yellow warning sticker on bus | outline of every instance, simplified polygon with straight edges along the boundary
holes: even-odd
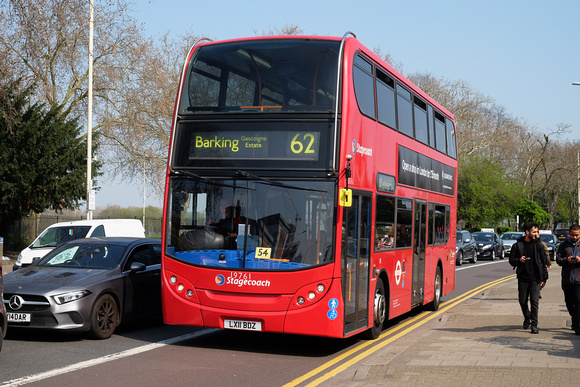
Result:
[[[344,189],[340,189],[339,204],[340,206],[347,207],[351,207],[352,205],[352,190],[350,189],[346,189],[342,188]]]

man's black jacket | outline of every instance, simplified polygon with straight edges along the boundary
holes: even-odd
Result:
[[[560,244],[557,249],[556,258],[558,265],[562,267],[562,284],[568,285],[580,283],[580,263],[568,263],[568,257],[570,256],[574,257],[580,254],[580,244],[573,244],[568,236],[568,238]]]
[[[534,248],[530,257],[537,283],[546,282],[548,278],[547,263],[547,259],[543,245],[538,241],[531,242]],[[509,261],[512,267],[516,268],[517,275],[519,276],[525,264],[520,262],[520,258],[525,255],[524,250],[525,237],[521,237],[512,247],[511,249]]]

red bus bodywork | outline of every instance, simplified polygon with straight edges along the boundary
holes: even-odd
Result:
[[[457,160],[362,114],[357,103],[353,78],[353,57],[362,55],[414,95],[428,104],[448,120],[454,121],[450,113],[365,47],[355,37],[345,37],[341,62],[340,118],[335,161],[336,173],[334,177],[337,186],[333,214],[333,262],[294,270],[267,270],[201,266],[177,259],[168,252],[170,229],[170,173],[174,168],[170,153],[164,215],[162,275],[163,314],[165,323],[172,324],[250,330],[335,337],[346,337],[371,329],[376,323],[377,281],[382,281],[385,288],[386,318],[393,318],[409,311],[414,307],[431,303],[435,300],[436,274],[440,273],[441,284],[439,297],[455,289],[455,236],[457,193]],[[412,247],[381,250],[374,249],[377,195],[410,201],[413,212],[422,205],[429,214],[429,204],[435,203],[448,209],[444,243],[425,244],[421,259],[420,287],[413,285],[415,251]],[[399,180],[401,153],[407,150],[428,158],[433,165],[440,162],[453,170],[451,195],[402,184]],[[372,237],[359,239],[356,244],[357,251],[363,251],[369,258],[352,260],[353,264],[346,264],[347,239],[343,230],[345,209],[340,203],[340,196],[347,187],[360,205],[370,207],[367,235]],[[393,192],[377,191],[377,177],[379,173],[394,177],[397,182]],[[289,36],[233,40],[233,42],[278,39],[342,40],[338,38]],[[179,93],[184,86],[188,64],[197,49],[213,43],[201,43],[192,49],[184,67]],[[175,110],[170,152],[175,152],[175,128],[179,119],[179,94]],[[410,231],[416,232],[417,215]],[[423,216],[424,225],[430,224]]]

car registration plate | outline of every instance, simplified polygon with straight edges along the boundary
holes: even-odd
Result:
[[[8,312],[7,314],[7,318],[8,322],[16,322],[20,323],[29,322],[31,321],[31,314],[27,313],[18,313]]]
[[[224,328],[227,329],[242,330],[257,331],[262,331],[261,322],[252,321],[230,320],[224,320]]]

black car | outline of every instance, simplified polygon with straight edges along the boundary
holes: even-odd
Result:
[[[461,267],[464,259],[469,258],[470,262],[475,263],[477,260],[477,249],[475,241],[472,236],[470,232],[466,230],[457,231],[456,250],[456,265]]]
[[[558,238],[560,242],[562,242],[568,237],[569,233],[569,229],[565,228],[559,228],[561,229],[556,229],[554,233]]]
[[[482,231],[480,232],[474,232],[472,235],[476,242],[477,246],[478,254],[478,258],[483,259],[487,259],[496,260],[499,256],[500,260],[504,258],[504,247],[503,242],[495,232],[486,232]]]
[[[94,338],[103,339],[110,337],[121,322],[161,317],[161,282],[160,277],[161,255],[161,241],[156,239],[108,237],[100,238],[76,239],[61,245],[31,265],[8,274],[4,276],[4,299],[9,326],[24,329],[50,329],[85,332],[89,332]]]

